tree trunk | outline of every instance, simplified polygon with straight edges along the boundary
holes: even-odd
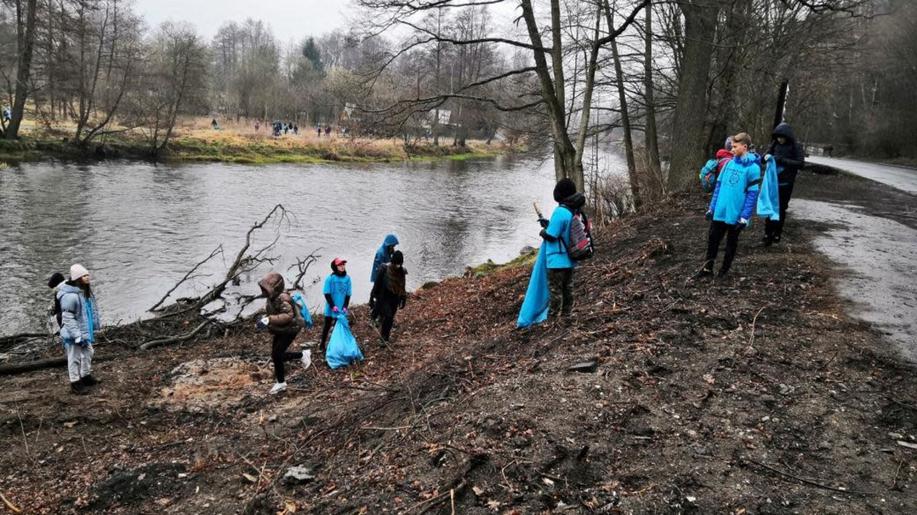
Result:
[[[679,0],[678,4],[685,19],[685,49],[679,72],[678,96],[674,116],[674,124],[672,136],[672,155],[668,179],[669,191],[680,191],[688,189],[696,181],[696,169],[702,157],[704,142],[704,125],[708,102],[706,92],[713,52],[719,4],[705,0]]]
[[[577,167],[575,163],[576,150],[572,143],[566,130],[562,88],[559,98],[555,88],[555,83],[549,72],[545,53],[542,49],[543,44],[534,14],[531,0],[521,0],[523,14],[530,40],[536,48],[533,52],[536,65],[536,71],[540,84],[540,91],[549,115],[554,143],[555,175],[557,180],[568,178],[573,180],[581,192],[584,184],[582,163]],[[552,59],[562,62],[562,48],[556,46],[552,49]],[[559,33],[561,27],[552,28]]]
[[[5,139],[18,139],[18,134],[24,114],[25,105],[28,92],[29,80],[35,35],[37,0],[27,0],[27,14],[23,12],[22,0],[17,0],[16,5],[18,54],[17,77],[16,79],[15,95],[10,122],[5,133]]]
[[[632,134],[623,77],[623,70],[616,40],[612,40],[611,47],[616,77],[616,85],[618,92],[619,100],[628,174],[632,197],[635,210],[640,208],[640,186],[635,163]],[[609,32],[614,32],[613,15],[609,8],[608,1],[605,0],[605,13]]]
[[[658,172],[661,168],[657,133],[652,60],[653,56],[652,47],[652,7],[649,3],[645,8],[645,44],[644,67],[645,111],[645,146],[649,165],[654,173]]]
[[[747,13],[751,6],[751,0],[739,0],[732,7],[727,17],[725,40],[721,47],[723,54],[720,60],[724,63],[720,78],[721,86],[713,112],[715,116],[715,120],[711,128],[705,149],[705,154],[710,155],[721,147],[729,131],[729,121],[739,118],[735,106],[735,85],[738,72],[738,60],[735,55],[745,44],[745,37],[746,32],[743,28],[747,22]]]

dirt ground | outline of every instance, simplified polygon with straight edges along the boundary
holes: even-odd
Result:
[[[652,214],[623,221],[599,234],[599,255],[576,271],[577,317],[570,324],[553,322],[528,330],[515,330],[515,320],[529,276],[526,268],[505,269],[483,277],[450,279],[413,295],[396,328],[396,342],[379,348],[363,307],[354,308],[354,329],[367,357],[360,366],[330,372],[317,357],[309,371],[291,363],[286,394],[267,396],[272,380],[266,335],[247,332],[197,344],[129,354],[95,368],[101,383],[89,397],[70,396],[61,368],[0,378],[0,494],[25,513],[561,513],[917,513],[917,383],[913,367],[892,355],[876,331],[847,317],[831,285],[832,266],[807,245],[809,224],[789,222],[787,244],[769,249],[756,248],[760,224],[743,235],[733,275],[724,281],[688,281],[701,264],[706,232],[700,196],[679,198]],[[315,341],[317,329],[300,335],[298,343]],[[303,466],[297,478],[283,478],[292,466]],[[584,361],[593,363],[580,372],[568,368]]]

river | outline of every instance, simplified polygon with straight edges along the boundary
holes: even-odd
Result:
[[[225,254],[208,263],[191,283],[176,292],[176,297],[200,294],[222,277],[244,240],[245,232],[280,202],[291,214],[288,223],[267,226],[256,234],[255,249],[280,236],[272,255],[280,259],[246,278],[239,290],[257,294],[256,280],[270,268],[282,272],[288,280],[295,275],[287,269],[298,258],[316,250],[322,257],[309,271],[307,297],[315,308],[320,301],[320,279],[329,272],[333,256],[345,257],[354,286],[354,302],[366,302],[370,290],[369,275],[374,252],[389,231],[398,234],[409,275],[409,289],[461,273],[467,265],[512,259],[523,246],[540,244],[531,202],[538,201],[548,215],[552,209],[553,163],[500,157],[488,160],[358,165],[343,164],[258,166],[215,164],[168,165],[118,161],[84,165],[55,162],[23,163],[0,172],[0,268],[4,285],[0,290],[0,335],[44,330],[45,310],[52,295],[45,283],[53,271],[66,272],[75,261],[89,268],[105,324],[125,323],[147,315],[147,310],[195,264],[222,243]]]

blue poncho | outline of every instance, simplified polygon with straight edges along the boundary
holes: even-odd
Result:
[[[545,253],[545,244],[542,244],[532,271],[529,283],[517,321],[517,327],[522,328],[545,321],[548,315],[550,300],[550,293],[548,283],[547,263]]]
[[[772,157],[767,160],[765,172],[759,196],[757,200],[757,212],[758,216],[773,221],[779,221],[779,205],[778,175],[776,169],[775,159]]]

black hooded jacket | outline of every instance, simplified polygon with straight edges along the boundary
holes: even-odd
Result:
[[[779,176],[779,184],[791,184],[795,181],[798,171],[803,167],[805,158],[802,147],[797,143],[792,129],[789,124],[784,122],[779,124],[774,130],[772,136],[772,141],[768,149],[768,153],[774,156],[777,166],[783,169]],[[777,141],[777,136],[782,136],[786,138],[786,143],[780,145]]]

